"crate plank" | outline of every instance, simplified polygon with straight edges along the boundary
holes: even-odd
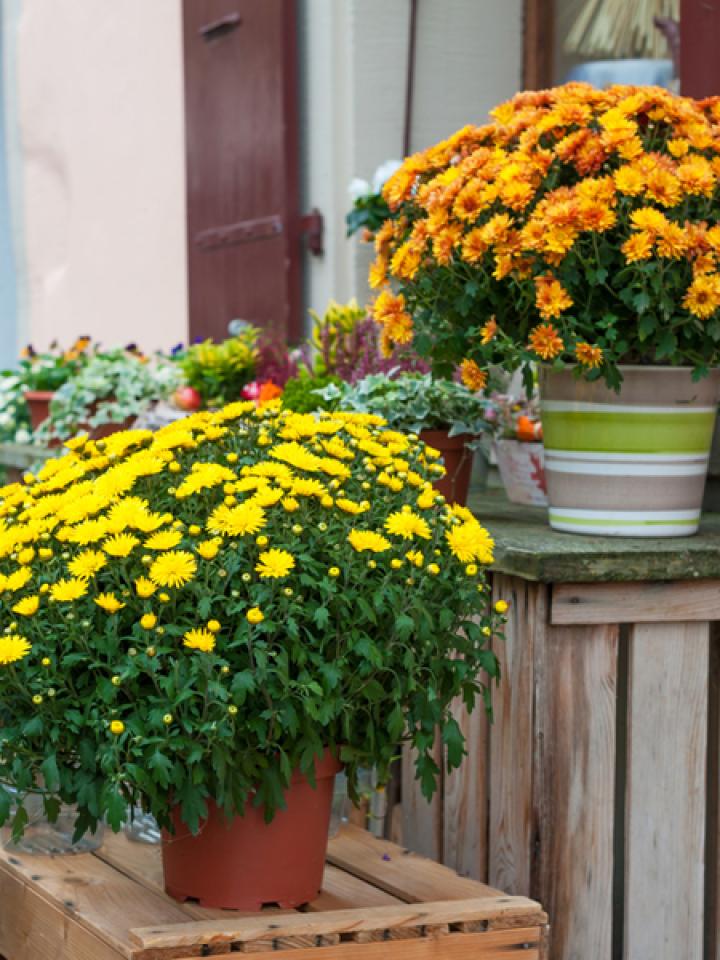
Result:
[[[680,622],[720,620],[720,580],[699,580],[694,581],[627,583],[566,583],[554,585],[552,594],[551,621],[555,625],[661,622]]]
[[[527,925],[542,925],[546,918],[538,904],[524,898],[496,896],[453,902],[402,904],[393,906],[312,914],[296,913],[273,917],[259,916],[241,919],[230,917],[224,921],[200,921],[182,924],[157,925],[147,928],[138,928],[130,930],[130,941],[136,949],[134,954],[139,960],[155,951],[171,950],[178,956],[180,948],[196,947],[249,946],[273,949],[274,942],[283,941],[302,945],[306,938],[318,939],[370,933],[404,932],[414,937],[423,936],[427,928],[453,924],[491,922],[499,928],[506,924],[515,928],[522,920]]]
[[[489,883],[512,894],[530,895],[532,829],[534,682],[534,650],[545,629],[547,587],[499,574],[493,576],[493,601],[505,600],[509,605],[505,638],[497,644],[496,651],[501,667],[501,683],[493,692],[494,721],[490,730],[489,853]]]
[[[126,942],[127,917],[132,916],[136,924],[155,923],[162,916],[165,923],[183,923],[190,919],[182,907],[160,893],[153,893],[90,854],[62,857],[32,856],[0,850],[0,876],[6,872],[19,879],[30,889],[71,917],[74,923],[89,931],[116,951],[122,953]]]
[[[281,950],[272,952],[273,960],[355,960],[432,960],[516,960],[520,957],[524,960],[544,960],[542,930],[538,926],[506,930],[500,930],[474,934],[453,934],[435,938],[429,937],[409,941],[393,942],[391,947],[387,942],[359,943],[342,943],[333,947]],[[236,960],[238,954],[234,952],[217,955],[216,960]]]
[[[548,627],[535,649],[536,719],[535,778],[536,828],[532,885],[533,895],[541,898],[553,921],[553,957],[562,960],[579,959],[610,960],[612,948],[612,910],[618,629],[615,625],[584,627]],[[638,953],[633,958],[648,958],[659,955]]]
[[[469,898],[502,895],[502,891],[460,876],[445,866],[426,859],[354,827],[346,826],[329,843],[327,861],[343,870],[407,902],[420,901],[461,900]]]
[[[634,625],[630,639],[626,857],[625,958],[644,957],[701,959],[703,952],[703,889],[709,649],[709,623],[658,623]]]

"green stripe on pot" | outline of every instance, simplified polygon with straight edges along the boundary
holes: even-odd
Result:
[[[599,528],[606,527],[620,527],[685,526],[693,524],[693,520],[688,518],[678,519],[646,519],[640,514],[637,519],[620,520],[611,518],[604,518],[568,516],[550,509],[549,516],[551,521],[577,526],[591,526]],[[699,519],[700,510],[697,515]]]
[[[638,453],[708,453],[714,422],[714,413],[685,411],[674,413],[638,413],[629,408],[627,412],[542,411],[545,448],[549,450],[592,451]]]

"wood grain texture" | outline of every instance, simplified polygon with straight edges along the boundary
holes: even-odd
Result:
[[[429,802],[422,794],[420,784],[415,775],[414,752],[407,744],[403,746],[402,759],[402,826],[403,842],[408,848],[421,855],[439,861],[443,860],[443,751],[439,737],[436,737],[433,752],[433,758],[441,771],[439,788]]]
[[[489,882],[511,894],[530,895],[531,856],[533,837],[532,808],[534,733],[534,649],[545,633],[547,586],[497,574],[493,578],[493,600],[505,600],[509,605],[505,637],[497,645],[496,651],[501,665],[501,682],[493,691],[493,723],[490,729],[489,845]]]
[[[502,891],[470,879],[458,876],[453,870],[371,835],[367,832],[347,825],[328,844],[327,862],[357,877],[382,889],[405,902],[455,900],[502,895]]]
[[[467,754],[460,768],[445,776],[442,823],[443,827],[443,862],[461,875],[485,882],[488,875],[489,737],[489,720],[483,704],[479,702],[470,715],[461,702],[453,707],[453,713],[466,739]]]
[[[626,855],[625,960],[643,960],[650,957],[660,960],[701,960],[703,953],[703,907],[709,632],[708,623],[634,625],[630,639]]]
[[[720,620],[720,581],[716,580],[688,581],[629,584],[603,583],[587,584],[558,584],[552,588],[551,623],[558,625],[583,624],[680,622]]]
[[[418,939],[388,942],[357,943],[342,943],[336,946],[272,951],[272,960],[519,960],[542,960],[542,927],[530,927],[506,930],[495,930],[473,934],[456,934]],[[217,954],[216,960],[236,960],[238,952]]]
[[[707,834],[706,865],[706,902],[708,910],[705,920],[706,947],[708,960],[720,960],[720,623],[710,624],[708,728],[708,745],[707,794],[708,812],[706,824]]]
[[[532,888],[535,895],[542,895],[552,923],[552,960],[610,960],[612,947],[612,896],[618,628],[613,626],[548,628],[535,646],[536,740],[534,782],[536,833],[534,848]]]
[[[140,957],[145,952],[200,946],[216,949],[221,946],[247,947],[267,944],[273,950],[273,942],[285,941],[287,946],[299,946],[304,938],[323,938],[334,935],[362,937],[367,934],[382,934],[405,931],[411,938],[425,936],[428,928],[447,927],[451,924],[471,924],[502,929],[534,926],[544,923],[545,915],[538,904],[526,899],[502,896],[462,901],[398,905],[369,909],[358,909],[317,914],[291,913],[276,917],[234,918],[230,916],[224,921],[204,921],[181,924],[162,925],[130,930],[130,941]]]

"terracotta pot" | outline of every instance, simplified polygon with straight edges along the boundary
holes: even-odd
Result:
[[[635,366],[620,366],[623,380],[619,394],[600,381],[589,382],[575,377],[571,371],[541,367],[539,375],[550,525],[565,532],[611,536],[671,537],[692,535],[697,531],[720,387],[720,370],[712,370],[706,378],[693,382],[691,368]]]
[[[435,481],[434,486],[449,502],[465,505],[468,494],[473,461],[473,452],[466,446],[474,438],[469,434],[460,434],[449,438],[448,430],[423,430],[419,436],[422,441],[441,452],[446,471],[445,476]]]
[[[270,824],[265,822],[262,808],[246,806],[245,814],[228,821],[214,803],[208,802],[209,816],[195,837],[181,820],[179,807],[173,811],[174,835],[164,831],[162,852],[166,892],[178,900],[194,899],[204,906],[258,912],[264,904],[277,904],[285,908],[293,908],[312,900],[319,894],[323,876],[335,777],[342,765],[327,751],[322,759],[315,762],[316,789],[299,772],[294,775],[285,797],[287,808],[278,812]]]
[[[44,420],[48,419],[50,403],[54,395],[54,391],[25,391],[24,396],[29,409],[32,431],[36,430]]]
[[[521,441],[511,438],[500,438],[495,441],[494,446],[498,468],[508,500],[519,505],[547,506],[548,502],[544,465],[544,449],[542,443]]]

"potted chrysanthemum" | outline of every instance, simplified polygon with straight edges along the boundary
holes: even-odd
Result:
[[[36,478],[0,490],[0,573],[5,632],[0,635],[0,824],[8,820],[11,801],[16,804],[11,829],[19,836],[27,820],[22,798],[40,792],[51,820],[61,803],[77,805],[77,834],[92,830],[102,817],[116,830],[138,804],[164,827],[165,885],[171,894],[217,906],[253,909],[268,901],[294,905],[314,897],[321,880],[334,773],[344,764],[352,793],[360,768],[374,766],[382,783],[403,740],[417,750],[417,773],[430,795],[439,773],[431,750],[439,728],[451,769],[461,762],[465,740],[450,707],[459,695],[470,707],[498,671],[489,643],[503,616],[491,604],[483,569],[492,557],[492,540],[466,508],[448,506],[431,484],[438,471],[434,454],[416,439],[388,429],[379,417],[338,413],[303,415],[238,402],[216,413],[196,413],[157,432],[126,430],[100,441],[70,440],[68,454],[45,465]]]
[[[374,310],[388,343],[411,342],[443,369],[460,363],[465,382],[478,389],[491,365],[524,370],[530,384],[532,364],[541,364],[539,373],[551,525],[571,532],[665,536],[693,533],[697,528],[720,379],[716,366],[720,349],[720,136],[720,99],[697,102],[658,88],[614,87],[600,91],[580,83],[549,90],[523,93],[494,110],[491,124],[464,128],[448,140],[408,158],[383,191],[393,215],[378,232],[371,282],[381,288]]]

